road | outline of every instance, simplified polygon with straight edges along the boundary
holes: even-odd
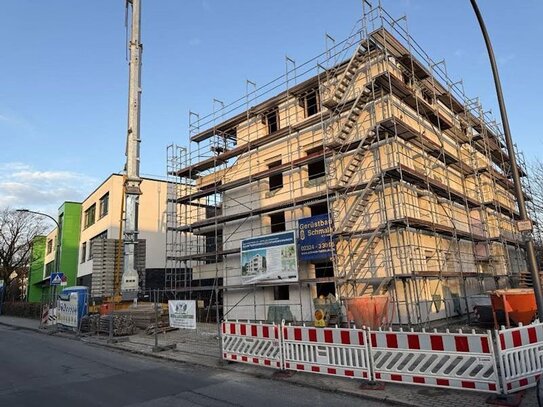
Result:
[[[373,407],[387,405],[345,395],[320,391],[294,385],[281,381],[262,379],[220,369],[212,369],[158,360],[116,351],[68,339],[0,325],[0,406],[44,407],[53,405],[57,407],[72,406],[80,407],[93,406],[143,406],[148,407],[171,406],[252,406],[264,407],[269,406],[358,406]]]

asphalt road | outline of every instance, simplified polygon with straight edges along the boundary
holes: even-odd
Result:
[[[115,351],[64,338],[50,336],[0,325],[0,406],[58,407],[119,406],[252,406],[260,407],[273,406],[346,406],[385,406],[383,404],[358,398],[301,387],[281,381],[262,379],[220,369],[209,369],[157,360]]]

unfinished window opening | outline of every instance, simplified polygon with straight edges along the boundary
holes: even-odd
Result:
[[[285,213],[283,212],[278,212],[280,213],[271,214],[270,217],[271,229],[271,233],[273,233],[282,232],[286,230]]]
[[[269,179],[269,191],[274,191],[282,188],[283,186],[283,175],[284,174],[280,173],[279,174],[275,174],[270,176]],[[281,160],[279,160],[268,165],[268,169],[272,170],[272,169],[277,167],[281,165],[282,164]]]
[[[317,92],[316,89],[305,96],[304,101],[305,113],[305,117],[309,117],[319,112],[319,105]]]
[[[315,263],[315,278],[334,278],[333,262],[322,262],[320,263]],[[335,296],[336,294],[336,289],[335,284],[332,280],[332,282],[322,282],[316,284],[317,296],[318,297],[322,296],[326,297],[331,294]]]
[[[314,180],[323,177],[325,174],[325,165],[324,156],[317,161],[308,164],[308,179],[310,180]]]
[[[217,252],[222,251],[223,237],[223,233],[222,229],[218,229],[216,233],[214,231],[207,233],[203,234],[205,241],[205,253],[211,255],[205,259],[206,264],[211,264],[215,263],[222,262],[222,256],[217,256]]]
[[[289,300],[289,291],[290,286],[288,285],[281,285],[279,286],[274,286],[274,300],[276,301],[285,300]]]
[[[324,214],[328,214],[328,205],[327,201],[323,201],[325,202],[318,203],[311,205],[310,204],[311,216],[321,215]]]
[[[266,121],[268,130],[268,134],[271,134],[275,132],[279,129],[279,121],[277,109],[265,115],[267,116],[266,117]]]

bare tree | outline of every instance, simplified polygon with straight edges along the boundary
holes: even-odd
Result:
[[[0,209],[0,279],[4,280],[6,291],[20,292],[21,283],[28,274],[30,254],[34,237],[44,232],[44,227],[39,218],[30,213],[22,213],[7,208],[5,209]]]

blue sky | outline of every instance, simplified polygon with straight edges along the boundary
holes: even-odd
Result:
[[[126,127],[127,75],[124,0],[97,0],[82,2],[70,0],[3,0],[0,21],[1,52],[0,79],[0,206],[25,207],[52,212],[65,200],[81,200],[107,175],[123,168]],[[244,94],[246,78],[262,85],[285,72],[285,54],[301,63],[324,51],[324,36],[326,31],[339,41],[347,35],[362,12],[360,0],[329,1],[325,0],[276,0],[271,2],[240,0],[143,0],[142,40],[144,47],[142,83],[142,174],[163,176],[165,172],[165,147],[169,143],[187,144],[189,109],[204,115],[213,111],[213,97],[229,103]],[[540,79],[543,2],[536,0],[517,2],[501,0],[479,0],[495,48],[506,96],[513,136],[530,158],[539,156],[543,151],[537,120],[541,114],[543,87]],[[455,79],[463,78],[467,94],[478,97],[498,116],[493,85],[484,44],[468,0],[449,2],[426,0],[383,0],[384,7],[394,16],[408,15],[409,31],[435,61],[446,59],[449,75]]]

